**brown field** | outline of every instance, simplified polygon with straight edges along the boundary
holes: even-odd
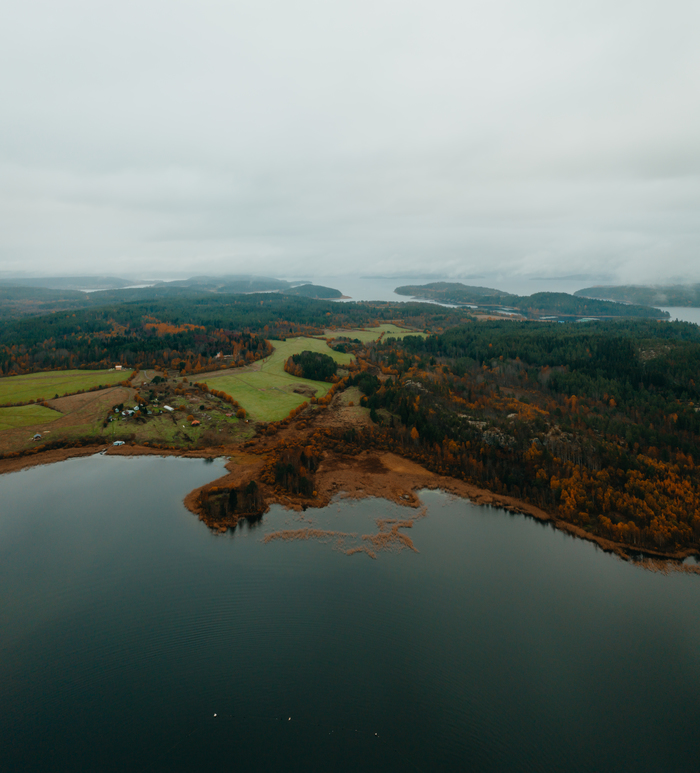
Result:
[[[114,387],[107,389],[68,396],[47,401],[48,406],[62,415],[58,418],[52,421],[0,432],[0,453],[28,449],[38,445],[30,439],[36,433],[41,433],[45,441],[68,440],[93,433],[101,427],[103,419],[113,405],[126,401],[133,394],[133,390],[123,387]]]

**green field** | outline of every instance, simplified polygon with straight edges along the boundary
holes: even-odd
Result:
[[[25,402],[32,400],[46,400],[74,393],[102,385],[106,386],[117,384],[131,376],[131,371],[94,370],[67,370],[35,373],[24,375],[0,378],[0,405]]]
[[[353,330],[331,329],[326,330],[324,335],[329,338],[347,337],[351,339],[357,339],[364,343],[375,341],[384,333],[384,338],[388,338],[392,337],[400,339],[408,335],[417,335],[425,338],[425,333],[399,327],[392,324],[384,324],[376,327],[368,328],[363,330],[357,329]]]
[[[206,380],[207,385],[212,389],[220,390],[234,397],[253,420],[268,421],[277,421],[285,418],[292,410],[311,398],[307,395],[295,393],[293,388],[304,387],[314,389],[316,398],[323,397],[331,387],[330,383],[300,379],[284,372],[284,361],[293,354],[305,351],[312,351],[328,354],[340,365],[346,365],[353,361],[352,355],[331,350],[323,340],[301,337],[279,341],[270,341],[274,348],[274,353],[261,362],[260,370],[244,369],[227,371],[225,375],[211,377]]]
[[[0,408],[0,431],[39,424],[53,421],[63,416],[60,412],[46,408],[40,405],[27,405],[5,408]]]
[[[175,423],[169,414],[151,417],[146,424],[139,424],[132,421],[117,420],[109,423],[107,428],[102,431],[108,440],[128,440],[133,437],[134,442],[140,443],[146,441],[168,445],[193,445],[197,443],[206,430],[213,430],[218,434],[222,430],[221,442],[228,441],[230,437],[229,429],[237,424],[235,419],[224,419],[218,416],[211,421],[193,428],[182,415]]]

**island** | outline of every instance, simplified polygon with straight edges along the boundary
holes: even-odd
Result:
[[[308,283],[292,287],[284,291],[287,294],[295,295],[317,299],[339,299],[344,297],[341,291],[333,288]]]
[[[503,292],[492,288],[465,285],[458,283],[437,282],[421,285],[396,287],[395,293],[444,304],[471,306],[479,314],[512,315],[516,311],[520,317],[527,319],[584,319],[588,318],[607,319],[622,317],[669,319],[669,313],[647,305],[617,303],[616,299],[596,300],[596,296],[589,297],[578,294],[550,292],[539,292],[525,297]]]

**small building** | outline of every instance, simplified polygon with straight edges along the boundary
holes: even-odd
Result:
[[[39,433],[35,433],[32,439],[33,441],[37,441],[42,439],[42,435]]]
[[[191,426],[198,426],[202,423],[200,421],[195,419],[191,422]]]
[[[169,412],[173,412],[174,410],[174,408],[168,405],[163,405],[163,409]]]
[[[122,369],[122,365],[116,365],[115,368],[116,371],[121,371]]]
[[[113,446],[121,446],[125,444],[125,441],[119,440],[115,441],[114,440]]]

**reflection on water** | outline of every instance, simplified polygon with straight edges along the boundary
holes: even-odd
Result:
[[[0,477],[0,745],[5,770],[361,770],[619,770],[656,771],[696,768],[695,709],[700,679],[700,577],[646,572],[526,517],[473,505],[437,492],[422,492],[426,515],[379,500],[339,501],[321,512],[291,513],[276,506],[258,522],[244,522],[233,532],[215,536],[180,504],[187,491],[219,475],[223,465],[196,460],[97,456]],[[358,544],[409,519],[413,527],[398,528],[416,549],[345,555],[333,539],[270,539],[272,534],[303,529],[354,534]]]
[[[302,540],[313,540],[322,544],[331,545],[334,549],[349,555],[363,553],[376,560],[378,552],[399,552],[407,549],[417,552],[416,546],[405,531],[412,528],[416,520],[425,517],[427,510],[424,506],[417,510],[410,510],[402,517],[377,517],[374,509],[365,501],[359,511],[355,509],[341,508],[339,504],[319,509],[310,509],[303,515],[298,515],[296,519],[301,525],[268,532],[263,539],[264,544],[279,540],[287,542]],[[361,533],[356,530],[364,526],[370,533]],[[279,517],[282,510],[279,506],[273,513]],[[341,531],[341,527],[349,529],[354,527],[355,531]],[[268,522],[273,522],[273,516],[269,516]]]

